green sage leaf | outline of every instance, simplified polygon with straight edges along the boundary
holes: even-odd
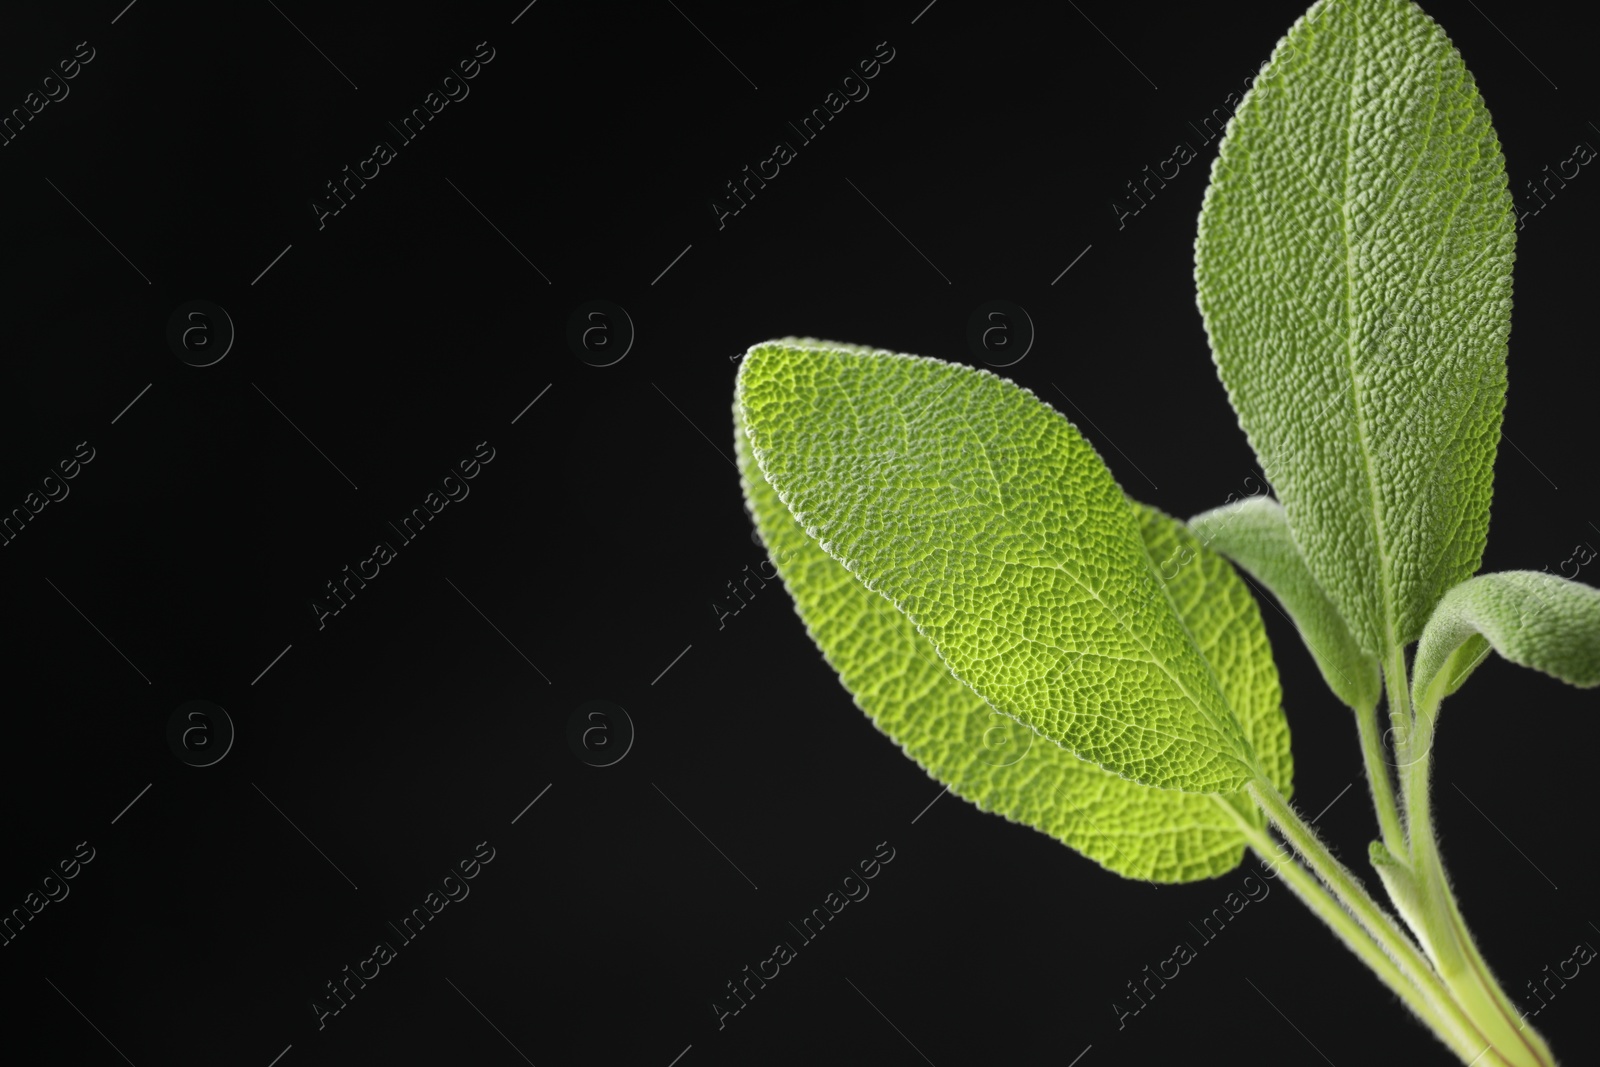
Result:
[[[1168,600],[1144,547],[1135,516],[1104,463],[1069,422],[1025,389],[987,372],[915,356],[773,341],[752,348],[741,365],[736,393],[737,411],[759,469],[791,513],[830,556],[907,615],[949,668],[992,706],[1087,760],[1146,785],[1206,793],[1234,793],[1261,772],[1254,753],[1196,642]]]
[[[1323,0],[1296,22],[1239,106],[1214,162],[1195,245],[1199,305],[1221,378],[1313,575],[1366,651],[1380,655],[1415,639],[1442,593],[1478,570],[1484,545],[1505,387],[1505,353],[1510,324],[1514,218],[1500,145],[1472,76],[1438,24],[1407,0]]]
[[[747,507],[807,631],[869,720],[934,778],[979,808],[1044,832],[1119,875],[1172,884],[1219,876],[1237,867],[1246,846],[1237,825],[1213,796],[1147,787],[1086,762],[993,708],[951,672],[927,638],[886,598],[868,589],[806,534],[762,475],[742,428],[736,428],[735,441]],[[1181,524],[1153,509],[1134,504],[1150,558],[1170,577],[1171,594],[1220,680],[1271,780],[1286,795],[1292,787],[1292,764],[1277,678],[1254,599],[1224,561],[1204,547]],[[1264,818],[1244,794],[1226,799],[1259,826]]]
[[[1298,630],[1327,684],[1342,701],[1357,711],[1371,712],[1383,692],[1378,659],[1361,648],[1334,606],[1315,581],[1291,535],[1282,506],[1268,497],[1252,497],[1199,514],[1187,522],[1205,544],[1231,560],[1263,585],[1274,595]]]
[[[1600,685],[1600,590],[1542,572],[1512,571],[1486,574],[1469,579],[1446,593],[1423,631],[1413,666],[1413,694],[1417,707],[1429,707],[1456,690],[1491,648],[1507,660],[1542,672],[1574,686],[1586,688]]]

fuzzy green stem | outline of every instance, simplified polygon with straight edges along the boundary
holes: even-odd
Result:
[[[1407,856],[1409,850],[1396,799],[1394,784],[1385,760],[1382,739],[1377,728],[1375,705],[1366,709],[1354,708],[1363,755],[1366,775],[1380,827],[1384,845],[1395,856]]]
[[[1527,1023],[1493,977],[1464,922],[1445,873],[1432,821],[1431,798],[1431,756],[1438,702],[1435,698],[1412,710],[1409,697],[1409,683],[1403,649],[1390,651],[1384,671],[1392,715],[1408,722],[1407,759],[1401,779],[1410,849],[1410,866],[1417,898],[1416,915],[1407,917],[1455,999],[1510,1062],[1527,1067],[1551,1067],[1556,1062],[1547,1044]]]
[[[1246,786],[1252,797],[1360,926],[1388,953],[1406,978],[1428,993],[1440,1010],[1459,1020],[1461,1027],[1477,1041],[1478,1048],[1464,1061],[1479,1067],[1495,1063],[1507,1067],[1540,1067],[1539,1061],[1517,1057],[1520,1046],[1505,1050],[1483,1023],[1485,1005],[1461,1003],[1456,990],[1447,984],[1411,938],[1390,915],[1374,901],[1360,881],[1329,852],[1314,832],[1268,780],[1261,777]]]
[[[1262,778],[1248,784],[1247,789],[1268,817],[1340,901],[1347,907],[1358,922],[1395,957],[1397,963],[1412,981],[1423,984],[1433,975],[1432,968],[1410,937],[1389,914],[1376,903],[1356,876],[1329,852],[1316,833],[1288,803],[1271,783]]]
[[[1265,865],[1282,875],[1294,894],[1425,1024],[1466,1063],[1482,1053],[1485,1043],[1437,980],[1422,988],[1401,972],[1390,952],[1357,923],[1346,908],[1306,868],[1292,858],[1279,855],[1279,849],[1270,834],[1252,820],[1241,815],[1229,802],[1218,796],[1217,803],[1234,818],[1247,841]],[[1476,1067],[1486,1067],[1490,1062],[1501,1066],[1504,1061],[1479,1059]]]

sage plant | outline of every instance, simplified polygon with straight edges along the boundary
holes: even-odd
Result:
[[[1505,392],[1515,224],[1500,144],[1472,76],[1438,24],[1408,0],[1321,0],[1281,40],[1232,118],[1212,168],[1196,241],[1197,299],[1219,376],[1274,493],[1230,503],[1183,522],[1127,495],[1080,431],[1028,390],[983,370],[850,345],[791,338],[752,346],[738,369],[735,441],[747,506],[808,631],[863,712],[930,774],[979,808],[1037,828],[1125,878],[1180,884],[1234,870],[1249,848],[1277,866],[1290,888],[1463,1063],[1499,1067],[1551,1065],[1554,1057],[1494,978],[1465,924],[1439,851],[1430,802],[1433,742],[1442,707],[1490,652],[1580,687],[1600,684],[1600,590],[1532,570],[1480,574]],[[1292,619],[1330,689],[1353,713],[1379,830],[1368,854],[1387,905],[1339,861],[1291,803],[1293,762],[1277,672],[1256,601],[1234,567],[1254,577]]]

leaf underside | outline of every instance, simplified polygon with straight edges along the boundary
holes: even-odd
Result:
[[[1239,791],[1255,774],[1253,754],[1195,642],[1164,598],[1127,501],[1104,463],[1068,421],[1021,387],[987,372],[916,356],[778,342],[754,346],[740,366],[735,408],[762,474],[806,531],[859,579],[907,614],[946,664],[990,704],[1083,758],[1147,785],[1210,793]]]
[[[1237,825],[1211,796],[1147,787],[1087,762],[998,711],[952,673],[929,640],[886,597],[870,590],[808,535],[762,474],[741,423],[735,433],[746,502],[807,630],[869,719],[931,775],[977,806],[1047,833],[1120,875],[1160,882],[1182,882],[1220,875],[1237,866],[1245,846]],[[1182,524],[1147,506],[1130,504],[1148,555],[1165,579],[1166,591],[1240,717],[1243,731],[1275,786],[1286,793],[1292,788],[1292,767],[1277,678],[1255,601],[1224,560],[1204,548]],[[1230,802],[1259,826],[1260,813],[1240,794]]]

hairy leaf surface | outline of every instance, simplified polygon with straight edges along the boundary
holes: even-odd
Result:
[[[1209,665],[1163,591],[1144,546],[1136,518],[1104,463],[1067,420],[1023,388],[987,372],[915,356],[777,342],[754,346],[740,367],[736,408],[762,474],[792,514],[829,555],[906,614],[953,672],[995,708],[1098,765],[1147,785],[1198,792],[1235,792],[1256,774],[1256,759]]]
[[[1336,609],[1314,579],[1292,537],[1282,506],[1267,497],[1253,497],[1194,516],[1188,521],[1203,543],[1230,559],[1266,587],[1276,597],[1297,628],[1329,687],[1349,706],[1360,711],[1372,711],[1383,691],[1378,659],[1361,649]]]
[[[1514,220],[1500,145],[1473,79],[1439,25],[1406,0],[1323,1],[1296,22],[1231,119],[1205,198],[1195,252],[1199,303],[1221,379],[1314,575],[1366,651],[1380,655],[1415,639],[1441,595],[1478,569],[1485,539],[1505,385],[1505,352],[1510,323]]]
[[[1038,829],[1121,876],[1181,883],[1223,874],[1237,866],[1246,846],[1237,826],[1212,796],[1152,788],[1118,776],[1076,756],[994,709],[950,671],[907,616],[855,578],[805,533],[761,474],[742,429],[736,428],[736,445],[747,506],[808,632],[861,709],[925,771],[980,809]],[[1288,737],[1276,674],[1255,602],[1224,561],[1201,546],[1182,525],[1153,509],[1134,504],[1150,557],[1167,574],[1172,598],[1213,666],[1275,786],[1287,794],[1293,784]],[[1264,817],[1242,793],[1230,800],[1258,826]]]
[[[1600,686],[1600,590],[1542,572],[1512,571],[1484,574],[1470,579],[1446,593],[1426,626],[1418,646],[1413,673],[1413,691],[1419,708],[1454,692],[1491,649],[1512,662],[1533,668],[1577,687]]]

